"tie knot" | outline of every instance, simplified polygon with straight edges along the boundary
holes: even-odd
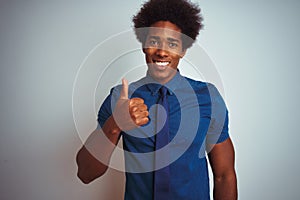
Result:
[[[164,86],[163,85],[160,89],[160,93],[164,98],[167,94],[167,88]]]

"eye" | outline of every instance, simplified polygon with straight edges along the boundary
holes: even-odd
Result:
[[[150,46],[159,46],[159,42],[156,40],[150,40],[149,42]]]
[[[179,45],[177,43],[171,42],[169,44],[170,49],[171,48],[175,48]]]

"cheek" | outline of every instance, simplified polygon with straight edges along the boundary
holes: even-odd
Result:
[[[178,63],[181,58],[180,55],[176,54],[177,55],[174,55],[173,54],[172,59],[174,63]]]
[[[146,56],[146,62],[149,63],[151,62],[151,58],[148,56]]]
[[[149,62],[152,60],[153,51],[152,51],[149,49],[143,51],[145,55],[146,61]]]
[[[148,62],[152,60],[150,55],[149,54],[145,54],[146,61]]]
[[[172,59],[172,66],[170,66],[174,69],[177,69],[179,64],[180,58],[178,57],[176,57]]]

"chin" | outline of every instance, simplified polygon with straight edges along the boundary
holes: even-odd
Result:
[[[150,73],[151,77],[160,83],[164,84],[165,83],[169,81],[173,76],[169,73],[157,71],[151,70]]]

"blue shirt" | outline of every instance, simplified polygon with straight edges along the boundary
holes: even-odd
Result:
[[[224,102],[221,96],[215,87],[211,84],[182,77],[178,71],[174,78],[165,85],[168,89],[167,97],[169,106],[169,115],[170,141],[168,145],[170,153],[170,187],[172,200],[181,199],[209,199],[209,183],[208,170],[205,149],[207,143],[214,144],[222,142],[228,138],[228,113]],[[126,176],[125,199],[132,200],[149,200],[153,199],[153,190],[155,138],[156,127],[155,126],[155,107],[160,97],[159,90],[161,85],[154,81],[149,75],[129,85],[129,97],[139,97],[143,99],[149,110],[149,123],[132,131],[122,132],[125,161]],[[119,85],[111,90],[110,95],[106,98],[99,111],[98,118],[99,125],[102,127],[107,119],[111,116],[115,104],[119,97],[121,86]]]

